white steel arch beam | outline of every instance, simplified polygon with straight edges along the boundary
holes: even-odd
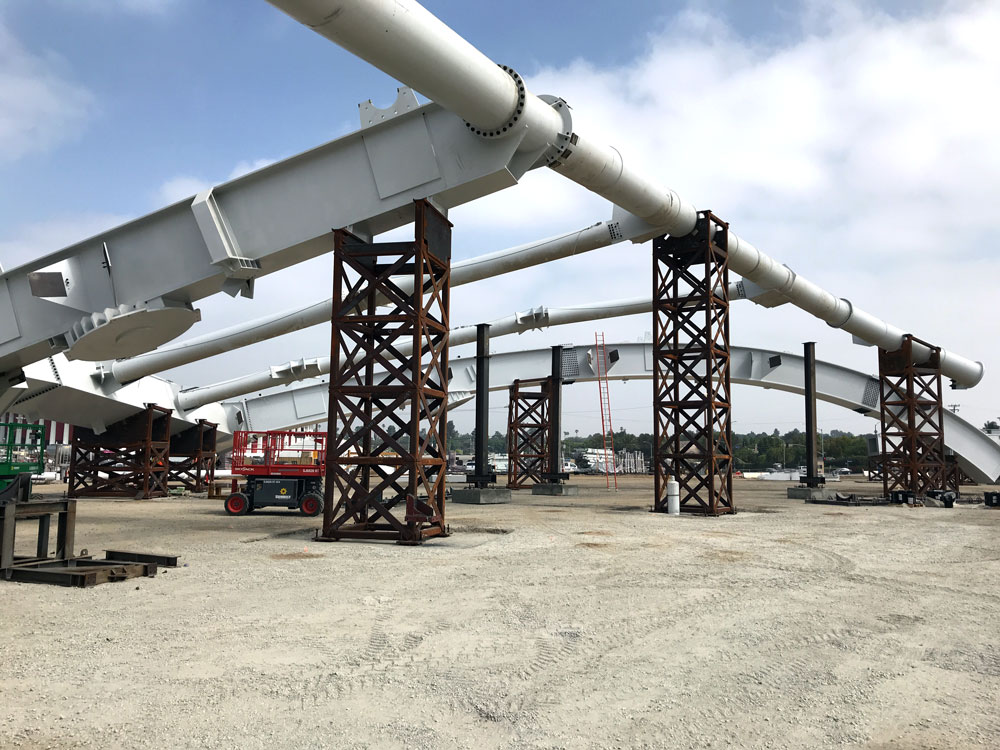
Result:
[[[181,390],[176,397],[176,405],[183,410],[193,410],[210,403],[221,401],[249,393],[330,374],[330,357],[324,357],[294,360],[264,370],[217,383]],[[651,312],[652,304],[648,296],[560,308],[537,307],[490,322],[492,338],[554,326]],[[476,332],[475,325],[451,329],[449,342],[452,347],[475,342]],[[397,348],[402,355],[409,353],[411,346],[406,342],[401,342]]]
[[[324,382],[295,387],[273,394],[226,403],[227,408],[238,411],[237,420],[248,429],[279,429],[326,420],[328,384]],[[799,355],[767,349],[732,346],[731,370],[733,383],[804,394],[804,361]],[[946,446],[958,456],[960,465],[976,482],[993,483],[1000,475],[1000,445],[973,425],[950,411],[944,411],[944,434]],[[871,375],[827,362],[817,361],[817,398],[875,419],[880,415],[878,379]],[[551,349],[542,349],[492,354],[490,362],[490,390],[505,390],[514,379],[529,380],[546,378],[551,372]],[[616,351],[618,358],[608,369],[608,378],[622,381],[652,379],[652,343],[607,344],[609,354]],[[474,399],[475,379],[475,357],[452,357],[448,402],[452,405]],[[564,348],[564,378],[573,382],[596,381],[593,345]]]
[[[370,117],[370,123],[358,131],[226,183],[51,254],[0,274],[0,388],[17,382],[21,367],[61,351],[71,359],[109,360],[148,351],[186,331],[199,317],[193,303],[217,292],[252,296],[254,279],[330,251],[333,227],[350,227],[355,234],[370,237],[412,221],[412,200],[426,198],[444,210],[511,186],[544,156],[545,148],[532,146],[524,134],[487,141],[468,131],[457,116],[433,103],[419,107],[413,92],[402,88],[395,106]]]
[[[526,90],[520,76],[505,65],[502,69],[414,0],[268,0],[272,5],[400,81],[406,83],[464,119],[469,130],[488,140],[528,136],[533,144],[549,146],[546,163],[556,171],[649,223],[655,234],[687,235],[694,230],[697,212],[694,205],[625,164],[616,148],[590,141],[575,131],[567,108],[550,96],[543,100]],[[881,320],[802,277],[730,231],[728,248],[730,269],[765,289],[773,290],[832,327],[841,328],[869,344],[893,351],[900,347],[906,331]],[[983,365],[942,349],[941,371],[960,387],[973,387],[983,378]],[[927,348],[914,344],[913,357],[927,358]]]
[[[308,305],[284,311],[132,357],[115,361],[106,366],[98,365],[120,383],[125,383],[179,366],[309,327],[329,322],[332,314],[332,300],[328,298]],[[558,259],[566,258],[638,237],[648,231],[648,226],[633,216],[617,210],[614,219],[597,222],[585,228],[453,263],[451,271],[451,285],[456,286],[471,283]],[[731,285],[731,296],[738,296],[740,292],[736,283]],[[402,278],[399,285],[406,290],[412,282]]]
[[[25,383],[16,392],[18,398],[11,408],[32,419],[49,419],[87,426],[100,433],[107,425],[142,410],[147,403],[155,403],[173,410],[175,432],[203,418],[219,423],[225,431],[228,418],[219,402],[225,399],[323,375],[329,372],[329,357],[295,360],[255,373],[212,385],[184,390],[179,384],[159,377],[147,375],[122,386],[90,363],[68,359],[60,353],[24,367]],[[562,308],[537,307],[492,321],[494,338],[506,335],[571,323],[650,312],[650,298],[635,298]],[[453,329],[451,336],[453,346],[475,341],[475,326]]]
[[[108,374],[119,383],[126,383],[176,367],[330,321],[332,313],[332,299],[328,299],[277,313],[171,345],[127,359],[97,365],[98,371]],[[636,238],[648,232],[648,225],[627,213],[616,210],[616,217],[575,231],[457,262],[452,265],[451,284],[457,286],[483,280],[551,261],[569,257]],[[749,299],[763,306],[773,307],[786,303],[786,298],[742,281],[729,284],[729,294],[732,299]],[[633,312],[650,312],[651,304],[647,297],[645,306]],[[400,286],[406,290],[411,282],[400,280]],[[229,393],[226,398],[239,394]]]

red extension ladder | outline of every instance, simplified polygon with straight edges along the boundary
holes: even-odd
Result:
[[[608,365],[604,334],[595,332],[595,349],[596,371],[598,379],[602,426],[603,452],[607,488],[611,490],[612,480],[617,491],[617,473],[615,455],[607,373]]]

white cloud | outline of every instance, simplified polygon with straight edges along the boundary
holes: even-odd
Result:
[[[995,285],[1000,195],[1000,98],[1000,44],[1000,6],[966,1],[900,20],[852,3],[838,3],[833,16],[806,15],[801,21],[807,32],[795,42],[765,48],[738,36],[720,20],[689,12],[650,34],[648,49],[628,65],[607,70],[580,58],[562,67],[543,69],[527,79],[533,92],[562,95],[573,108],[575,130],[618,147],[627,162],[703,208],[712,208],[741,235],[801,274],[897,326],[987,365],[987,380],[976,390],[951,395],[971,408],[988,409],[1000,371],[1000,357],[991,353],[998,327],[983,310]],[[646,293],[651,289],[649,247],[619,247],[517,274],[519,285],[504,285],[504,307],[568,304]],[[538,175],[505,194],[453,212],[457,231],[488,236],[506,221],[544,236],[604,219],[607,213],[579,188],[553,175]],[[871,371],[876,369],[875,350],[854,347],[847,336],[794,309],[766,310],[739,305],[734,307],[734,343],[800,351],[801,340],[820,340],[820,356]],[[647,323],[630,319],[577,326],[531,338],[543,341],[591,340],[595,326],[628,341]],[[760,399],[747,399],[736,411],[760,419]],[[530,345],[527,336],[497,345],[514,349]],[[467,323],[470,311],[458,310],[458,293],[453,319]]]
[[[43,152],[75,137],[95,111],[94,96],[83,87],[70,81],[64,70],[63,62],[51,54],[39,55],[29,51],[13,35],[0,18],[0,162],[14,160],[31,153]]]
[[[1000,140],[997,136],[1000,82],[1000,10],[995,3],[954,3],[900,20],[866,10],[861,4],[808,3],[800,39],[763,48],[705,14],[687,13],[651,33],[647,50],[626,66],[602,69],[584,58],[528,77],[532,91],[561,95],[572,105],[576,129],[586,137],[616,145],[627,161],[699,206],[717,211],[742,236],[808,278],[901,328],[987,365],[987,380],[975,390],[949,395],[973,421],[1000,415],[995,399],[1000,360],[991,350],[1000,330],[990,310],[1000,269],[994,239],[1000,229]],[[649,246],[620,245],[454,291],[452,322],[472,324],[542,304],[555,306],[646,294],[651,290]],[[611,215],[609,205],[554,173],[538,169],[515,188],[452,211],[457,259],[588,225]],[[803,340],[817,340],[819,356],[870,372],[876,369],[875,351],[854,346],[847,336],[790,307],[770,311],[744,303],[733,307],[733,343],[799,352]],[[206,330],[328,295],[328,259],[260,280],[257,300],[205,300]],[[319,328],[248,351],[235,352],[184,373],[185,386],[220,379],[215,370],[234,375],[297,356],[324,355],[328,336]],[[592,341],[594,329],[606,331],[609,340],[634,341],[651,327],[644,317],[571,326],[494,341],[496,351]],[[791,395],[740,389],[735,411],[738,426],[758,428],[800,421],[801,401]],[[154,207],[189,196],[214,183],[266,165],[265,161],[237,164],[229,175],[177,175],[160,187]],[[649,420],[649,383],[613,386],[613,401],[634,419]],[[821,410],[821,426],[871,430],[874,423],[840,410]],[[567,388],[567,412],[596,411],[596,390],[586,385]],[[569,414],[567,430],[596,431],[595,417]],[[455,420],[467,430],[471,413]],[[629,429],[650,429],[638,420]]]
[[[995,137],[1000,108],[992,92],[1000,91],[1000,47],[990,41],[1000,33],[1000,10],[987,3],[965,3],[898,20],[851,3],[838,3],[835,17],[803,16],[804,36],[783,46],[759,47],[702,13],[687,13],[650,35],[647,51],[626,66],[607,70],[582,59],[529,77],[533,92],[559,94],[571,103],[577,132],[619,147],[628,162],[702,207],[714,209],[743,236],[796,271],[893,324],[968,357],[984,359],[989,373],[982,387],[948,396],[966,406],[963,414],[992,413],[991,390],[1000,362],[990,350],[999,328],[985,312],[1000,268],[991,258],[1000,218],[991,211],[1000,199],[1000,140]],[[560,306],[650,293],[650,247],[625,244],[454,291],[452,314],[454,324],[476,323],[542,304]],[[610,206],[556,174],[539,169],[515,188],[454,210],[456,259],[585,226],[610,216]],[[791,307],[767,310],[743,303],[733,307],[733,343],[800,352],[802,340],[817,340],[820,357],[872,373],[877,367],[874,350],[853,346],[850,337]],[[592,341],[594,329],[606,331],[609,340],[634,341],[651,327],[644,317],[575,325],[494,341],[496,351]],[[735,418],[747,428],[799,422],[802,405],[793,395],[742,391]],[[592,432],[596,397],[586,385],[567,389],[569,427]],[[649,429],[648,383],[623,387],[615,405],[630,410],[630,429]],[[318,331],[277,349],[298,357],[324,354],[326,336]],[[820,410],[829,427],[872,430],[875,423],[834,408]],[[251,362],[249,353],[231,354],[231,361]],[[282,273],[294,287],[298,268]],[[471,425],[471,414],[456,418],[464,429]]]
[[[155,195],[155,201],[158,207],[188,198],[221,182],[233,180],[274,163],[274,159],[261,158],[251,161],[244,160],[237,163],[225,179],[214,181],[188,175],[180,175],[170,178],[160,186]]]
[[[268,166],[274,163],[275,159],[264,158],[260,158],[252,161],[241,161],[237,163],[228,176],[226,180],[232,180]]]
[[[212,183],[198,178],[187,176],[177,176],[168,180],[161,185],[156,194],[158,204],[167,205],[192,196],[212,186]]]

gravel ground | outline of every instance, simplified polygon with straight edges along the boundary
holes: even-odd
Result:
[[[720,518],[650,515],[651,479],[635,476],[610,494],[601,480],[580,478],[580,498],[541,498],[518,492],[515,503],[499,506],[450,506],[452,536],[414,548],[374,543],[313,543],[317,521],[278,510],[230,519],[216,500],[80,501],[77,544],[96,553],[104,547],[181,554],[184,566],[156,576],[82,590],[0,582],[0,747],[7,748],[426,748],[598,748],[774,747],[954,748],[1000,746],[1000,590],[1000,512],[982,508],[822,507],[784,499],[785,483],[736,480],[738,516]]]

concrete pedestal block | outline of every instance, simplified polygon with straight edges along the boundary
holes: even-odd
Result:
[[[496,504],[509,503],[511,499],[511,492],[508,488],[492,487],[486,488],[466,488],[460,489],[456,488],[452,490],[451,499],[451,503],[468,504]]]
[[[563,484],[536,484],[532,486],[532,495],[565,496],[575,496],[579,495],[579,486]]]
[[[801,499],[807,502],[828,501],[836,499],[836,491],[821,488],[799,487],[788,487],[786,496],[790,499]]]

